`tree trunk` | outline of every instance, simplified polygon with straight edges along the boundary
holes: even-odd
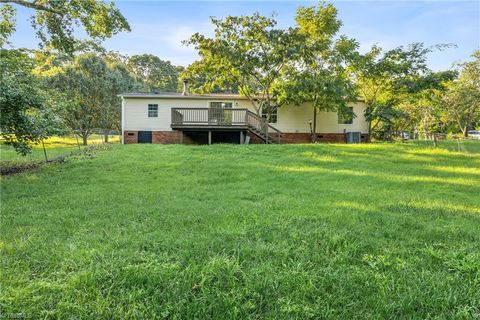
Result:
[[[367,140],[370,144],[371,140],[371,134],[372,130],[371,123],[372,125],[371,121],[368,121],[368,136]]]
[[[104,130],[104,143],[108,143],[109,141],[108,142],[109,134],[109,130]]]
[[[314,107],[314,111],[313,124],[312,141],[314,143],[316,143],[317,139],[316,127],[317,121],[317,109],[318,108]]]
[[[463,131],[463,135],[466,139],[468,136],[468,125],[465,125],[462,131]]]
[[[84,132],[83,134],[82,132],[82,142],[84,146],[86,146],[88,142],[88,134]]]
[[[45,158],[45,162],[48,162],[48,159],[46,149],[44,144],[44,140],[42,140],[42,145],[44,153]]]

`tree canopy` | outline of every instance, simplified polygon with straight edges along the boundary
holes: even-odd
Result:
[[[5,141],[16,149],[18,153],[25,155],[31,151],[31,144],[36,144],[40,142],[45,138],[55,133],[55,126],[58,125],[56,117],[49,109],[47,105],[47,97],[41,89],[39,84],[40,80],[32,72],[35,66],[34,61],[25,51],[19,50],[8,50],[2,49],[0,52],[0,72],[2,76],[0,78],[0,134]]]
[[[466,62],[460,65],[460,75],[457,80],[449,83],[446,91],[442,98],[442,104],[451,123],[462,132],[465,137],[468,136],[468,130],[474,129],[476,126],[480,126],[480,51],[478,50],[472,54],[473,61]]]
[[[53,1],[25,0],[0,0],[3,5],[2,12],[2,22],[0,25],[0,45],[3,45],[7,41],[8,37],[15,29],[15,17],[16,11],[13,4],[34,10],[31,19],[31,20],[42,48],[52,47],[64,52],[72,53],[74,49],[77,40],[74,35],[75,29],[81,26],[90,39],[94,41],[101,41],[123,31],[130,31],[130,26],[125,18],[118,9],[113,2],[107,2],[92,0],[57,0]]]
[[[216,87],[230,86],[234,83],[238,88],[238,92],[247,97],[258,112],[262,106],[269,106],[279,104],[274,95],[275,84],[279,81],[283,69],[297,51],[297,45],[292,29],[283,30],[276,27],[277,23],[273,17],[265,17],[257,13],[250,16],[228,16],[223,20],[212,18],[211,21],[215,29],[215,36],[210,38],[198,33],[194,34],[185,44],[193,45],[198,51],[201,60],[189,67],[183,75],[188,78],[192,73],[202,73],[206,82],[195,89],[203,92],[210,91]]]
[[[289,63],[289,67],[285,69],[282,81],[277,86],[278,99],[287,103],[301,104],[307,102],[311,102],[313,107],[313,135],[312,140],[316,141],[316,128],[317,110],[334,111],[345,113],[349,112],[348,103],[356,100],[355,88],[348,75],[346,67],[350,58],[358,46],[355,40],[349,39],[344,36],[337,36],[342,23],[337,17],[337,9],[332,5],[320,4],[312,7],[300,7],[297,12],[295,33],[297,38],[299,54]]]
[[[171,64],[170,61],[164,61],[152,54],[143,54],[141,55],[134,55],[128,58],[127,63],[128,67],[136,77],[139,82],[143,83],[143,89],[148,92],[155,91],[166,91],[173,92],[177,91],[179,84],[179,73],[183,68],[176,67]]]
[[[74,61],[62,68],[60,72],[50,77],[50,86],[58,91],[60,109],[58,110],[67,125],[83,139],[83,143],[87,145],[87,139],[96,129],[113,130],[118,130],[120,125],[120,99],[116,96],[123,91],[129,91],[136,88],[137,84],[124,65],[120,62],[110,63],[101,56],[91,53],[78,56]]]

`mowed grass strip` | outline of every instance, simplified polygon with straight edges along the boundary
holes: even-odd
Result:
[[[21,314],[33,318],[121,319],[126,318],[206,319],[217,318],[227,319],[412,318],[480,318],[480,144],[467,143],[468,152],[455,152],[457,145],[444,142],[438,149],[418,144],[321,145],[223,145],[201,146],[165,145],[117,145],[110,151],[99,152],[93,159],[71,158],[65,163],[2,179],[1,249],[2,253],[0,304],[3,315]]]
[[[56,136],[45,139],[44,143],[48,159],[50,160],[60,156],[67,156],[74,152],[76,152],[85,148],[82,144],[82,140],[73,135],[69,135],[60,137]],[[12,146],[5,145],[3,140],[0,140],[0,165],[6,165],[6,166],[18,164],[36,162],[45,160],[45,154],[41,143],[32,146],[32,152],[25,156],[19,155]],[[88,137],[88,145],[97,144],[102,144],[104,137],[100,135],[93,134]],[[117,135],[109,135],[109,143],[119,143],[121,138]]]

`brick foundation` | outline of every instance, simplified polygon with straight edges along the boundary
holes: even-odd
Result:
[[[288,144],[301,143],[311,143],[312,138],[310,133],[282,133],[282,143]],[[346,143],[346,135],[343,133],[317,133],[317,140],[316,138],[317,143]],[[362,132],[361,137],[361,142],[364,143],[368,142],[368,134],[363,134]]]
[[[249,144],[263,144],[264,142],[264,141],[254,134],[249,132],[247,132],[247,134],[250,138]]]
[[[180,143],[180,131],[152,131],[152,143],[159,144],[169,144]],[[138,143],[138,131],[124,131],[124,144],[131,144]],[[184,143],[189,143],[189,138],[184,136]]]
[[[124,138],[123,143],[126,144],[138,143],[138,132],[136,131],[125,131],[124,134]]]
[[[180,134],[182,134],[178,131],[152,131],[152,143],[157,144],[169,144],[180,143],[181,139]]]
[[[180,143],[181,139],[181,131],[152,131],[152,143],[159,144],[171,144]],[[283,133],[281,139],[281,143],[289,144],[302,143],[311,143],[311,133]],[[317,133],[317,143],[346,143],[346,136],[342,133]],[[127,144],[138,143],[138,131],[124,131],[124,143]],[[183,144],[189,144],[208,143],[205,141],[199,141],[199,139],[190,133],[186,132],[183,136]],[[251,133],[247,133],[250,137],[250,144],[261,144],[265,142],[258,137]],[[361,133],[361,143],[368,142],[368,134]]]
[[[317,133],[317,142],[320,143],[346,143],[346,134],[342,133]]]
[[[311,143],[311,134],[309,133],[283,133],[281,137],[281,143],[289,144],[302,143]]]

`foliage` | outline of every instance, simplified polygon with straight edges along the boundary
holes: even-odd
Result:
[[[333,5],[318,4],[318,6],[306,7],[300,7],[297,12],[296,19],[296,27],[295,31],[301,54],[291,62],[284,75],[283,79],[276,88],[278,99],[287,103],[300,104],[306,102],[312,103],[314,110],[313,132],[316,133],[316,122],[317,110],[321,110],[341,112],[347,112],[348,102],[355,101],[356,97],[353,83],[349,79],[346,67],[348,62],[358,45],[355,41],[344,36],[336,37],[341,25],[341,21],[337,19],[337,11]]]
[[[202,59],[187,69],[183,76],[187,78],[193,73],[199,73],[205,76],[206,83],[195,89],[202,92],[209,91],[215,88],[227,86],[238,86],[238,92],[247,97],[259,114],[261,106],[271,107],[279,104],[274,95],[274,88],[281,75],[282,70],[296,53],[296,46],[294,34],[291,29],[286,30],[275,28],[277,23],[272,17],[268,18],[256,13],[251,16],[228,16],[223,20],[212,18],[211,21],[215,29],[215,37],[209,38],[198,33],[194,34],[185,44],[194,45]]]
[[[367,106],[365,113],[366,120],[369,122],[369,134],[379,126],[383,126],[381,132],[388,130],[390,137],[395,120],[404,115],[398,110],[397,105],[401,102],[400,93],[405,90],[405,85],[412,82],[406,81],[415,78],[420,78],[430,72],[427,66],[427,55],[435,49],[433,48],[427,48],[421,43],[414,43],[405,48],[403,46],[387,51],[383,51],[379,46],[373,46],[370,51],[363,55],[358,54],[350,66],[356,83],[359,89],[359,93],[365,102]],[[449,45],[440,45],[436,47],[441,49]]]
[[[200,61],[195,61],[186,68],[181,74],[181,78],[187,80],[189,85],[189,90],[193,93],[201,94],[208,93],[214,93],[239,94],[239,85],[234,78],[231,79],[217,73],[216,65],[214,61],[208,61],[204,59]]]
[[[73,63],[67,65],[58,73],[51,77],[50,86],[54,88],[58,103],[58,110],[69,127],[81,136],[85,145],[88,137],[97,127],[108,131],[118,129],[120,125],[120,100],[118,94],[136,87],[136,83],[126,68],[121,62],[109,63],[100,56],[91,53],[78,56]]]
[[[113,2],[105,2],[93,0],[57,0],[53,1],[21,0],[1,0],[2,3],[11,3],[32,9],[36,12],[31,16],[32,26],[37,30],[37,36],[41,42],[41,46],[45,48],[51,46],[63,52],[72,53],[74,50],[76,40],[74,34],[76,27],[81,25],[90,39],[97,42],[103,40],[123,31],[130,31],[130,27],[125,18],[115,6]],[[1,38],[5,40],[11,32],[11,25],[8,29],[0,28]],[[9,16],[14,16],[14,11],[13,14],[9,13]]]
[[[1,18],[0,25],[0,48],[3,48],[5,44],[9,44],[8,39],[11,34],[15,31],[15,25],[16,21],[15,17],[16,11],[12,5],[8,4],[2,4],[2,7],[0,9],[0,14]]]
[[[162,91],[173,92],[177,91],[179,84],[179,74],[182,70],[181,68],[173,66],[169,61],[162,61],[159,57],[149,54],[143,54],[141,55],[134,55],[128,58],[127,64],[129,68],[136,77],[138,81],[143,83],[143,89],[149,92],[156,91]]]
[[[0,78],[0,110],[1,114],[0,127],[0,134],[7,144],[13,145],[18,153],[25,155],[30,152],[32,143],[36,144],[51,135],[58,133],[59,127],[58,119],[47,107],[48,98],[41,89],[39,79],[32,74],[34,66],[34,61],[26,52],[19,50],[8,50],[2,49],[0,52],[0,72],[2,76]]]
[[[448,123],[441,103],[441,99],[446,89],[447,83],[457,78],[457,71],[441,71],[437,72],[429,71],[422,74],[399,81],[397,89],[398,103],[396,107],[399,113],[393,121],[393,127],[398,131],[412,131],[423,132],[425,137],[432,132],[447,132]]]
[[[213,318],[240,319],[379,319],[476,318],[479,311],[480,229],[480,144],[464,142],[476,153],[461,153],[447,150],[457,145],[446,141],[435,148],[412,144],[328,145],[262,145],[228,146],[136,145],[118,146],[87,161],[73,160],[26,174],[2,178],[2,220],[0,236],[3,254],[0,299],[4,315],[22,314],[29,318],[148,319],[209,319]]]
[[[464,136],[468,136],[468,130],[473,129],[477,126],[480,126],[480,51],[476,51],[472,56],[475,60],[461,64],[461,71],[458,80],[449,83],[448,88],[443,97],[443,106],[448,119],[457,126],[458,129],[461,130]]]

